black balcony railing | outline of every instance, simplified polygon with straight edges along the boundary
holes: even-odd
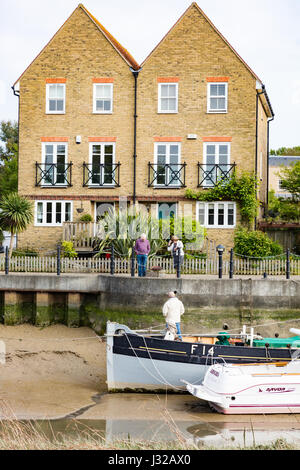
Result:
[[[185,177],[186,163],[180,164],[154,164],[149,162],[148,167],[148,186],[158,188],[182,188],[186,187],[185,182]]]
[[[202,164],[198,163],[198,187],[213,187],[217,184],[223,181],[228,181],[234,173],[236,168],[236,164],[206,164]]]
[[[83,186],[104,187],[112,186],[115,187],[120,187],[120,163],[110,164],[89,164],[83,163]]]
[[[40,163],[36,162],[36,186],[72,186],[72,162],[68,163]]]

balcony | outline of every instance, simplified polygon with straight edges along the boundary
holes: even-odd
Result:
[[[120,187],[120,163],[112,164],[102,164],[96,163],[89,164],[83,163],[83,186],[86,187],[106,188],[109,187]]]
[[[152,187],[160,189],[169,188],[177,189],[178,188],[185,188],[185,175],[186,163],[180,164],[153,164],[149,162],[148,165],[148,187]]]
[[[206,188],[210,188],[215,186],[221,182],[227,182],[231,178],[234,173],[236,168],[236,164],[202,164],[198,163],[198,187]]]
[[[40,163],[36,162],[36,186],[52,187],[65,186],[72,187],[72,162],[68,163]]]

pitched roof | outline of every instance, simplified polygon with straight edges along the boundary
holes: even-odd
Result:
[[[113,46],[120,54],[125,60],[134,70],[138,70],[140,67],[131,54],[126,50],[102,24],[85,8],[83,4],[79,4],[79,6],[93,21],[98,27],[104,35]]]
[[[42,53],[52,41],[61,30],[74,13],[80,8],[93,22],[105,37],[126,62],[127,64],[135,70],[139,70],[140,67],[133,57],[109,32],[89,11],[85,8],[83,4],[79,4],[78,6],[72,13],[64,23],[40,52],[15,82],[13,87],[17,84],[22,77],[29,68]]]
[[[284,165],[285,166],[290,166],[295,163],[300,162],[300,156],[270,156],[269,159],[269,163],[271,167],[275,167]]]
[[[238,58],[244,65],[252,75],[252,76],[261,83],[263,82],[259,78],[249,66],[242,58],[226,39],[206,15],[196,2],[193,2],[186,10],[169,31],[155,47],[141,64],[142,67],[157,49],[164,41],[171,32],[176,27],[192,8],[196,8],[214,30],[227,45]]]

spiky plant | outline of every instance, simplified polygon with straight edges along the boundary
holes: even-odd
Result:
[[[7,230],[11,233],[11,237],[9,251],[9,256],[11,257],[13,249],[14,236],[19,233],[25,231],[30,223],[32,223],[33,219],[33,205],[31,201],[22,196],[17,193],[11,193],[4,196],[0,202],[0,225],[3,230]]]

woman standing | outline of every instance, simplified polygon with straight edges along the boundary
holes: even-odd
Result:
[[[138,240],[136,242],[134,249],[137,257],[138,269],[138,273],[139,277],[145,277],[146,275],[147,264],[147,260],[150,250],[150,244],[148,240],[147,239],[146,234],[142,234]]]
[[[177,267],[182,265],[184,260],[184,247],[182,241],[181,242],[177,236],[173,236],[169,242],[168,246],[168,250],[172,253],[174,265],[174,267],[177,271]]]

